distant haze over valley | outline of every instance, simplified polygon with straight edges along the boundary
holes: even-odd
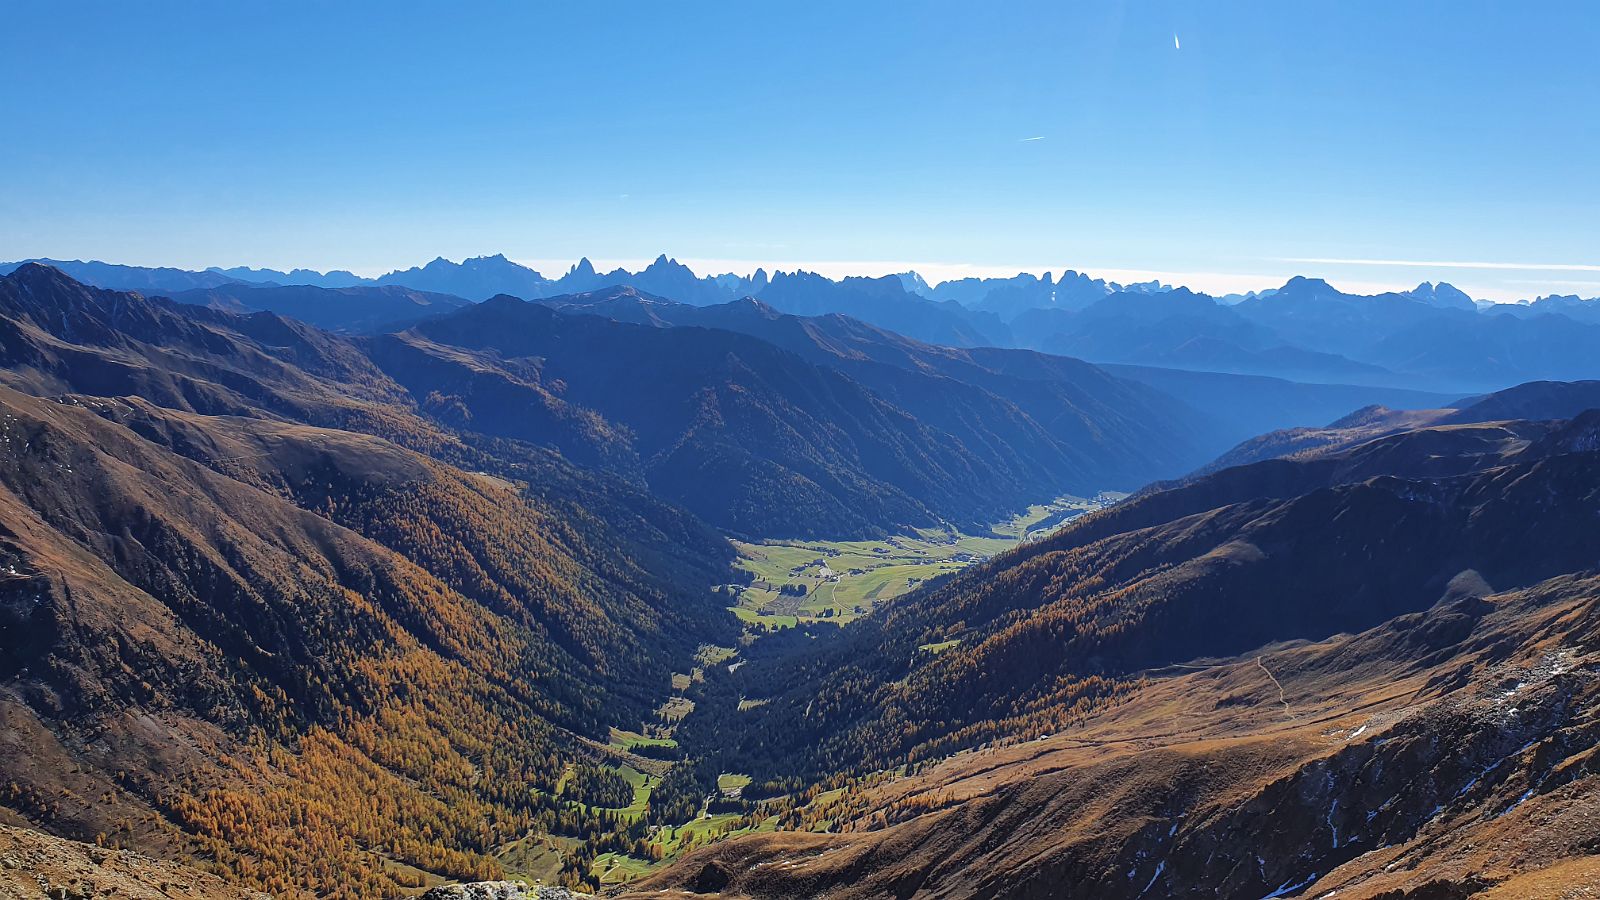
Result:
[[[271,309],[335,330],[372,331],[415,321],[456,306],[504,295],[536,301],[619,286],[688,306],[709,307],[751,297],[781,313],[809,316],[842,314],[931,344],[1029,349],[1106,364],[1269,377],[1307,383],[1368,385],[1454,393],[1492,390],[1531,380],[1593,377],[1591,348],[1600,344],[1600,299],[1553,293],[1509,303],[1486,301],[1439,280],[1384,292],[1344,291],[1324,280],[1296,275],[1277,285],[1243,293],[1209,294],[1158,280],[1123,282],[1073,270],[935,279],[915,271],[834,277],[808,271],[700,272],[665,254],[642,266],[605,268],[584,258],[559,272],[543,272],[498,254],[453,261],[442,259],[369,278],[345,270],[141,267],[97,262],[42,260],[89,284],[236,310]],[[317,291],[340,291],[341,303],[327,303]]]
[[[663,256],[703,276],[726,279],[748,278],[758,271],[815,273],[835,280],[912,274],[931,287],[963,281],[1005,281],[1013,278],[1058,279],[1079,274],[1112,285],[1154,284],[1186,288],[1217,297],[1239,297],[1272,290],[1298,275],[1320,278],[1352,294],[1400,293],[1422,282],[1448,282],[1481,302],[1525,304],[1544,296],[1600,296],[1600,274],[1587,274],[1600,266],[1502,264],[1443,260],[1373,260],[1306,257],[1269,260],[1268,272],[1210,271],[1217,266],[1195,268],[1047,263],[1008,264],[898,260],[803,260],[689,256],[670,254],[647,257],[593,255],[568,258],[497,253],[461,257],[459,263],[440,255],[432,263],[390,268],[359,265],[329,267],[228,265],[125,264],[124,268],[216,272],[242,281],[316,285],[326,287],[406,283],[404,276],[443,262],[457,267],[488,260],[508,262],[555,283],[577,268],[591,268],[601,273],[641,273]],[[1484,270],[1567,276],[1483,282]],[[96,265],[98,261],[56,259],[64,264]],[[51,261],[46,257],[29,257],[35,261]]]

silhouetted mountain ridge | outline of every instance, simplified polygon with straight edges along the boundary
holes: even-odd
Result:
[[[1198,449],[1191,413],[1153,392],[1120,382],[1074,360],[1054,363],[1070,370],[1049,383],[1017,383],[1056,419],[1050,432],[1014,401],[975,384],[978,376],[1005,377],[970,362],[963,381],[906,365],[847,361],[798,335],[813,325],[751,301],[706,308],[667,303],[630,288],[550,301],[559,308],[627,317],[652,327],[582,315],[567,315],[505,296],[373,341],[373,357],[419,398],[436,394],[460,405],[476,427],[527,440],[544,429],[567,454],[590,459],[596,434],[616,437],[617,471],[639,473],[655,490],[738,532],[755,535],[857,533],[951,522],[979,528],[1043,490],[1099,490],[1098,483],[1138,481],[1142,472],[1166,469]],[[961,353],[923,345],[840,318],[837,327],[869,329],[875,346],[904,345],[912,354],[953,359]],[[563,429],[531,422],[582,421],[588,412],[598,418],[594,427]],[[771,329],[740,326],[745,315],[774,325]],[[517,411],[529,403],[544,412],[532,420]]]

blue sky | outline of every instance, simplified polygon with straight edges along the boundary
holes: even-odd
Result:
[[[76,257],[142,264],[344,267],[365,273],[495,251],[558,270],[583,253],[602,263],[643,261],[663,251],[714,269],[805,265],[832,272],[884,272],[914,264],[935,279],[961,273],[1074,268],[1128,280],[1150,274],[1218,290],[1268,286],[1303,271],[1355,288],[1446,279],[1490,298],[1600,290],[1600,7],[1592,3],[1344,2],[533,4],[66,3],[10,2],[0,43],[0,94],[7,122],[0,148],[0,258]]]

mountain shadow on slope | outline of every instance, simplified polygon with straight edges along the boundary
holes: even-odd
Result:
[[[754,298],[699,308],[623,289],[542,300],[557,309],[658,326],[704,326],[748,334],[792,352],[812,363],[841,371],[897,406],[996,460],[1016,460],[1007,466],[1036,466],[1038,480],[1055,486],[1065,471],[1082,490],[1144,482],[1155,472],[1172,469],[1230,435],[1160,392],[1109,376],[1100,369],[1080,361],[1026,351],[989,348],[962,349],[924,343],[839,314],[804,317],[782,313]]]
[[[343,333],[370,333],[403,329],[418,321],[465,306],[469,301],[452,295],[426,292],[398,286],[352,286],[333,288],[300,285],[282,286],[228,284],[211,288],[171,293],[168,298],[181,303],[210,307],[238,314],[267,311],[298,320],[324,330]]]
[[[1175,404],[1073,362],[1082,378],[1135,401],[1133,410],[1114,410],[1077,389],[1084,411],[1057,400],[1058,427],[1068,433],[1070,411],[1082,440],[1061,439],[1045,431],[1015,404],[968,384],[888,366],[875,367],[871,389],[838,366],[815,364],[767,341],[721,329],[648,327],[585,315],[567,315],[507,296],[370,341],[371,357],[422,402],[452,407],[475,430],[534,441],[542,436],[567,454],[641,479],[659,494],[730,530],[756,536],[865,535],[946,524],[977,530],[1051,491],[1093,492],[1133,481],[1174,462],[1138,449],[1141,436],[1183,432],[1159,418],[1159,410],[1184,415]],[[914,415],[942,396],[955,400],[930,424]],[[1123,449],[1137,454],[1131,465],[1117,455]],[[1041,383],[1040,392],[1063,390]]]

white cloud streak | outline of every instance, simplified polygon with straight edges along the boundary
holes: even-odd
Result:
[[[1317,258],[1292,257],[1276,259],[1279,262],[1337,265],[1426,268],[1441,268],[1524,271],[1600,272],[1600,264],[1540,263],[1526,263],[1479,261],[1435,261],[1341,258]]]

